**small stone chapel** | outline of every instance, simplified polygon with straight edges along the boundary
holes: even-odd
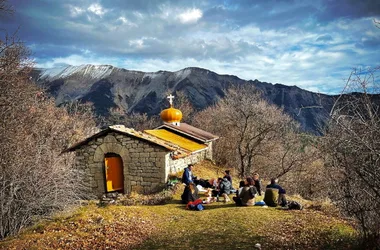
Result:
[[[112,192],[127,194],[132,192],[143,193],[149,193],[160,191],[166,184],[169,175],[183,170],[189,164],[193,164],[206,159],[212,160],[212,143],[219,137],[210,133],[185,123],[181,123],[182,115],[181,111],[173,107],[173,95],[168,95],[170,107],[162,111],[160,115],[163,122],[161,126],[151,130],[137,131],[131,128],[127,128],[123,125],[110,126],[86,139],[68,148],[62,152],[75,152],[76,167],[85,172],[85,183],[95,196],[100,197],[104,194]]]

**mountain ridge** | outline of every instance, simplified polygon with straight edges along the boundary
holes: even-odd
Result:
[[[166,100],[166,93],[171,92],[182,91],[197,110],[201,110],[213,104],[224,97],[226,89],[232,86],[247,84],[252,84],[263,93],[263,97],[268,101],[278,106],[283,107],[285,112],[292,116],[295,120],[299,121],[303,130],[317,134],[320,126],[324,124],[334,101],[335,96],[316,93],[302,89],[296,86],[289,86],[278,83],[273,84],[256,80],[244,80],[234,75],[220,75],[210,70],[197,67],[188,67],[174,72],[168,71],[144,72],[115,67],[110,65],[96,65],[87,64],[78,66],[66,66],[47,69],[35,68],[32,75],[38,85],[46,88],[47,92],[56,98],[57,105],[77,100],[93,102],[97,113],[101,115],[107,115],[110,108],[117,108],[128,113],[132,112],[145,113],[149,115],[158,115],[163,108],[167,107]]]

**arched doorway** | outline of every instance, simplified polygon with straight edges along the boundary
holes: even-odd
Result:
[[[123,192],[124,186],[123,164],[122,158],[117,154],[111,153],[107,153],[105,156],[104,161],[105,165],[105,176],[106,192],[115,192],[113,191]]]

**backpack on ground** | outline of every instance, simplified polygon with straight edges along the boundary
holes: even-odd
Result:
[[[189,210],[200,211],[204,210],[204,206],[201,204],[196,204],[198,205],[191,204],[188,208]]]
[[[261,201],[255,202],[255,206],[266,206],[266,204],[262,199]]]
[[[195,209],[196,211],[200,211],[204,210],[204,206],[202,204],[198,204]]]
[[[289,201],[287,205],[289,210],[302,210],[303,208],[302,204],[298,203],[300,202],[294,201]]]
[[[192,202],[189,202],[186,207],[186,209],[198,211],[204,210],[204,206],[202,205],[203,201],[200,199],[198,199]]]

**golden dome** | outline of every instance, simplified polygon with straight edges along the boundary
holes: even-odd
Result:
[[[160,113],[160,115],[161,119],[165,122],[170,123],[176,123],[181,121],[182,117],[182,112],[179,110],[172,107],[169,108],[164,110]]]
[[[167,98],[168,100],[169,98],[170,108],[163,110],[160,114],[161,119],[165,122],[168,123],[172,123],[179,124],[182,118],[182,112],[178,109],[173,108],[173,105],[172,107],[174,96],[173,96],[170,94]]]

